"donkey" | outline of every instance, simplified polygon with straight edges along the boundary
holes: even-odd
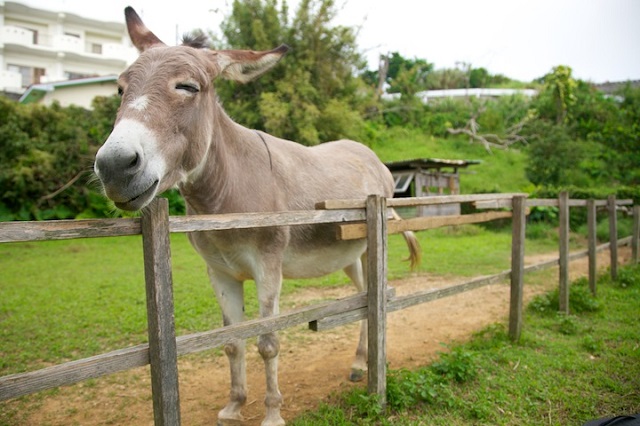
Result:
[[[225,50],[216,51],[205,48],[204,38],[185,38],[182,45],[169,47],[150,31],[132,8],[126,7],[125,18],[130,38],[140,54],[136,61],[119,76],[118,85],[122,100],[112,132],[96,155],[94,168],[107,196],[122,210],[141,210],[160,192],[177,186],[185,200],[188,214],[212,214],[309,210],[322,200],[364,198],[372,193],[388,197],[393,195],[394,182],[389,171],[370,149],[357,142],[343,140],[326,143],[311,148],[244,127],[234,122],[223,110],[215,94],[213,80],[223,78],[245,83],[273,67],[289,49],[284,45],[269,51]],[[243,281],[253,279],[256,285],[261,317],[279,314],[279,297],[283,278],[319,277],[342,268],[361,292],[366,279],[362,261],[366,248],[366,240],[337,241],[331,224],[190,233],[189,240],[207,264],[209,277],[222,311],[224,326],[244,321]],[[284,425],[280,410],[282,400],[277,379],[279,342],[275,332],[259,336],[257,345],[266,369],[265,426]],[[231,373],[230,401],[218,414],[218,424],[236,424],[242,420],[241,409],[246,400],[245,342],[238,340],[225,346]],[[351,379],[361,378],[366,368],[366,326],[363,322]],[[413,266],[419,261],[419,246],[413,233],[405,233]]]

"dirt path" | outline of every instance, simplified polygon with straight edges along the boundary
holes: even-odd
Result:
[[[443,349],[442,343],[460,340],[489,324],[505,320],[508,315],[509,285],[505,283],[490,286],[389,314],[388,322],[388,362],[391,369],[420,366],[432,360]],[[359,325],[352,324],[329,331],[314,333],[301,326],[281,333],[280,380],[281,391],[284,397],[283,417],[290,420],[302,412],[314,408],[333,392],[364,384],[352,384],[346,380],[355,348]],[[146,367],[60,389],[54,394],[43,399],[40,406],[20,421],[19,425],[153,425],[149,372]],[[226,357],[213,352],[180,358],[179,364],[182,423],[188,426],[215,425],[216,413],[226,402],[229,386],[228,371]],[[264,396],[264,369],[253,340],[248,343],[248,371],[249,399],[244,411],[246,426],[259,425],[264,413],[262,400]],[[398,294],[407,294],[419,289],[441,287],[465,281],[466,279],[448,279],[422,275],[390,283],[395,287]],[[310,289],[296,293],[292,298],[283,300],[286,309],[322,299],[342,297],[352,293],[350,288],[336,288],[327,290]],[[587,273],[587,259],[571,262],[570,271],[571,280]],[[525,286],[527,300],[555,284],[552,278],[547,286],[535,285]],[[598,264],[602,269],[609,265],[609,252],[599,254]],[[528,265],[555,257],[547,255],[527,259]],[[629,250],[624,248],[618,251],[620,258],[625,262],[630,258]]]

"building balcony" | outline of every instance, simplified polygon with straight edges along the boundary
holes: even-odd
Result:
[[[55,35],[39,33],[26,29],[14,26],[2,26],[0,30],[0,47],[4,47],[6,52],[14,52],[26,54],[50,55],[52,56],[59,55],[81,58],[85,61],[96,63],[104,62],[113,65],[117,63],[124,65],[131,62],[136,56],[136,49],[117,43],[103,43],[89,42],[83,38],[62,34]]]
[[[30,30],[18,27],[12,26],[4,26],[0,28],[0,43],[5,44],[15,44],[25,46],[31,46],[35,45],[34,41],[35,37],[35,33]]]
[[[83,40],[78,37],[66,35],[54,35],[52,39],[53,43],[52,49],[64,52],[83,53],[85,49]]]
[[[20,93],[24,92],[24,88],[22,86],[22,77],[21,73],[4,70],[0,70],[0,89],[9,92],[16,93]]]

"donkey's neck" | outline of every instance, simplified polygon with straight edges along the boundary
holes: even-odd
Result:
[[[180,185],[180,190],[187,204],[189,214],[207,214],[240,212],[249,211],[245,204],[247,199],[261,184],[271,171],[272,162],[267,144],[260,134],[236,123],[220,108],[214,119],[214,129],[209,149],[197,175]]]

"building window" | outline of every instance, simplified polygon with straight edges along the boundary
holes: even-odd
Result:
[[[102,51],[102,44],[96,43],[92,43],[91,46],[91,52],[95,54],[100,54],[100,56],[103,52]]]
[[[96,76],[93,74],[79,73],[77,72],[65,71],[64,75],[67,80],[71,80],[87,78]]]
[[[21,83],[22,87],[27,87],[33,84],[37,84],[41,82],[41,78],[46,74],[46,70],[43,68],[36,68],[9,64],[6,69],[11,72],[15,72],[21,74],[22,78],[22,82]]]

